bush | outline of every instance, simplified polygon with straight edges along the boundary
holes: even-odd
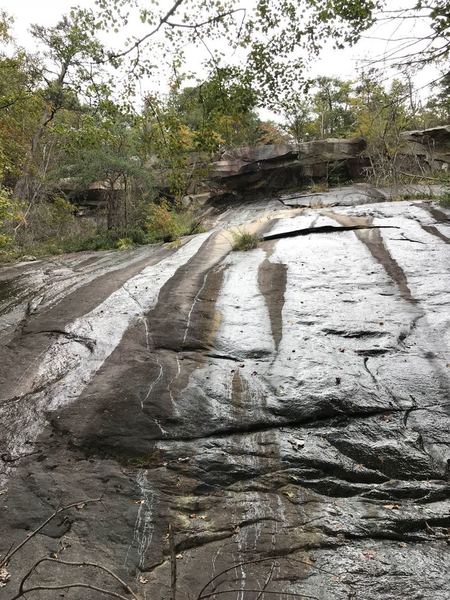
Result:
[[[128,250],[133,248],[134,246],[133,240],[129,238],[120,238],[116,243],[116,248],[119,250]]]
[[[10,193],[4,188],[0,187],[0,250],[8,247],[11,241],[10,235],[8,235],[7,226],[8,222],[13,216],[13,204],[11,200]]]
[[[245,230],[239,230],[232,233],[233,239],[232,246],[234,251],[248,251],[257,247],[259,239],[257,235],[249,232]]]
[[[439,202],[441,205],[442,206],[446,208],[450,208],[450,191],[447,192],[439,197]]]
[[[159,204],[151,204],[149,210],[146,226],[148,241],[153,242],[171,242],[185,235],[193,234],[198,232],[199,226],[195,222],[192,214],[188,211],[178,211],[168,205],[168,201],[163,201]]]

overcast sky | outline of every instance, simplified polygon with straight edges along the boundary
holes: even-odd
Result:
[[[392,42],[386,41],[390,39],[408,36],[426,36],[427,28],[425,23],[407,21],[400,29],[396,29],[397,25],[389,24],[376,25],[365,34],[364,38],[353,48],[340,51],[325,49],[320,59],[315,62],[312,75],[322,75],[337,76],[345,78],[355,78],[360,68],[364,65],[366,60],[373,60],[392,50]],[[46,25],[53,25],[61,15],[74,5],[85,7],[91,7],[95,5],[94,0],[0,0],[0,7],[4,9],[15,18],[14,32],[19,43],[30,49],[32,43],[28,31],[30,24],[35,23]],[[417,87],[422,88],[425,95],[428,83],[436,78],[436,70],[429,68],[415,75]],[[388,5],[390,10],[413,4],[411,0],[389,0]],[[386,80],[396,75],[380,63],[376,65],[382,68]],[[198,62],[202,61],[199,54]]]

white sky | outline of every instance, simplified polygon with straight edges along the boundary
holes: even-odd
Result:
[[[374,26],[355,47],[339,51],[325,48],[320,58],[315,62],[312,72],[312,76],[321,75],[335,76],[352,79],[356,77],[358,70],[364,63],[364,59],[372,60],[381,56],[393,47],[387,40],[393,37],[418,36],[425,36],[428,30],[425,23],[414,23],[415,30],[411,29],[411,20],[396,30],[396,25],[383,23]],[[62,14],[68,11],[71,6],[94,7],[94,0],[0,0],[0,7],[15,17],[14,34],[20,44],[32,50],[32,42],[28,32],[30,24],[35,23],[46,25],[53,25]],[[428,68],[418,73],[415,77],[416,86],[423,89],[423,94],[426,95],[428,83],[434,80],[438,75],[436,69]],[[390,11],[411,4],[411,0],[388,0],[387,4]],[[382,69],[387,81],[396,75],[386,67]],[[196,52],[191,58],[191,63],[197,59]],[[152,85],[149,81],[147,86],[151,89]],[[377,67],[384,67],[381,62]],[[199,53],[198,58],[200,64],[201,58]]]

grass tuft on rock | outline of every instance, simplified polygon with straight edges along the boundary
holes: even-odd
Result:
[[[244,230],[239,230],[232,233],[233,238],[232,247],[234,251],[248,251],[257,247],[259,239],[257,235],[248,231]]]
[[[439,197],[439,204],[445,208],[450,208],[450,189],[447,191]]]

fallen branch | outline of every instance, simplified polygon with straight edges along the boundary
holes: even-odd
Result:
[[[133,591],[124,580],[123,580],[115,573],[106,567],[98,563],[88,562],[82,562],[66,561],[49,557],[43,557],[34,564],[23,578],[19,587],[19,593],[18,597],[22,594],[27,593],[29,590],[24,590],[24,586],[26,582],[41,563],[49,562],[63,565],[81,567],[91,567],[99,569],[105,572],[113,578],[136,600],[141,600]]]
[[[50,522],[57,516],[63,512],[72,508],[78,507],[86,504],[100,502],[102,497],[98,497],[100,498],[82,500],[63,506],[57,509],[43,522],[23,540],[16,546],[11,550],[8,551],[5,555],[0,561],[0,568],[7,565],[12,557],[25,545],[35,536]]]
[[[261,590],[256,599],[257,600],[262,600],[262,599],[267,588],[273,576],[275,565],[275,563],[272,563],[270,571],[268,576]]]
[[[281,596],[287,596],[300,598],[304,598],[312,600],[319,600],[318,597],[299,593],[290,592],[275,590],[264,590],[263,593],[266,594],[273,594]],[[219,591],[215,591],[202,596],[202,598],[209,598],[218,595],[225,594],[233,592],[253,592],[257,593],[261,591],[257,589],[241,588],[234,588],[236,589],[231,589]]]
[[[56,586],[45,585],[37,586],[32,587],[25,590],[21,593],[19,593],[10,600],[17,600],[17,599],[25,596],[26,594],[37,591],[65,590],[72,588],[82,588],[91,590],[116,598],[120,600],[130,600],[126,596],[89,584],[78,582],[80,583],[74,583]]]

